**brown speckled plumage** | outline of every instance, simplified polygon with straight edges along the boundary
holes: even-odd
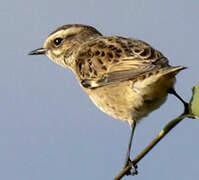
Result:
[[[173,87],[176,73],[185,68],[182,66],[173,67],[169,65],[166,57],[160,52],[151,47],[150,45],[140,40],[115,36],[104,36],[96,29],[90,26],[75,24],[60,26],[48,36],[42,48],[46,50],[45,54],[56,63],[64,67],[70,67],[76,75],[77,79],[81,86],[97,106],[106,113],[116,118],[128,122],[131,126],[133,120],[137,121],[144,116],[161,105],[165,101],[167,94],[167,90]],[[61,38],[61,43],[57,46],[54,41],[58,38]]]
[[[76,56],[76,72],[78,76],[81,80],[89,82],[89,81],[93,81],[97,82],[109,76],[116,76],[122,72],[126,77],[122,81],[131,79],[135,79],[138,75],[144,74],[150,71],[166,67],[169,67],[168,61],[160,52],[155,50],[150,46],[142,41],[133,39],[129,39],[115,36],[106,37],[100,36],[95,39],[90,41],[82,45]],[[120,78],[118,75],[118,81]]]
[[[94,103],[98,107],[104,112],[117,119],[128,122],[132,129],[129,141],[128,149],[125,161],[125,168],[128,164],[133,165],[130,159],[130,151],[133,134],[136,122],[164,103],[168,94],[168,90],[173,89],[175,81],[175,75],[181,70],[186,68],[183,66],[177,66],[173,67],[168,64],[168,59],[161,53],[143,41],[131,38],[127,38],[116,36],[104,36],[97,30],[90,26],[75,24],[70,25],[65,25],[57,29],[50,34],[42,47],[29,53],[32,55],[37,54],[45,54],[56,63],[64,67],[70,68],[75,74],[80,85]]]

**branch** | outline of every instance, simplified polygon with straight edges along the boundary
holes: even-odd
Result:
[[[174,119],[169,122],[159,133],[151,142],[147,147],[136,156],[132,162],[133,165],[136,165],[154,146],[169,132],[179,123],[185,118],[187,117],[192,118],[198,118],[199,116],[199,85],[197,85],[197,86],[193,88],[193,94],[189,104],[187,102],[184,107],[184,111],[181,115]],[[133,166],[129,165],[121,171],[114,179],[115,180],[119,180],[126,175],[129,175],[129,173],[132,167]]]

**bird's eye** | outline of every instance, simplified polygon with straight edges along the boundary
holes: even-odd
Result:
[[[53,41],[56,46],[60,45],[63,39],[61,38],[57,38]]]

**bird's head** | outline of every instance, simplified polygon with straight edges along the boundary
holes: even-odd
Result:
[[[87,41],[91,38],[95,38],[97,36],[101,36],[101,33],[99,32],[94,28],[90,26],[77,24],[72,24],[70,25],[65,25],[58,28],[54,31],[47,37],[42,47],[37,49],[30,52],[29,51],[29,55],[39,55],[43,54],[47,55],[50,59],[58,64],[63,66],[65,67],[69,67],[73,64],[73,60],[74,61],[72,57],[74,53],[78,50],[79,46]]]

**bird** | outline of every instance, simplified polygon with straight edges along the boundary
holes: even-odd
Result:
[[[132,163],[130,156],[132,141],[136,124],[144,117],[154,110],[160,107],[166,100],[169,93],[173,94],[185,104],[182,98],[175,91],[174,86],[176,79],[175,77],[177,73],[186,68],[185,66],[170,66],[167,58],[160,52],[144,41],[133,38],[117,36],[116,35],[104,36],[95,28],[89,25],[77,24],[68,24],[57,28],[51,33],[47,37],[42,47],[29,52],[29,55],[47,55],[52,61],[65,68],[71,69],[75,75],[77,80],[82,88],[88,95],[93,102],[100,110],[114,118],[129,123],[131,130],[128,143],[128,147],[125,159],[124,168],[130,164],[135,170],[137,168]]]

